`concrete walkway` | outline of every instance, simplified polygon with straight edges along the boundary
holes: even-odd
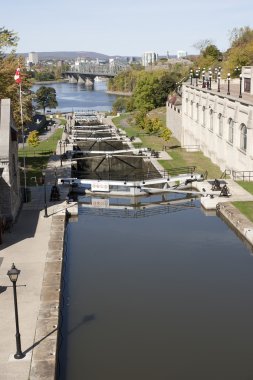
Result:
[[[73,204],[67,205],[65,201],[68,188],[60,188],[61,202],[49,202],[51,186],[55,184],[55,172],[57,177],[70,176],[70,164],[63,162],[61,167],[59,155],[51,156],[46,172],[46,186],[38,186],[31,188],[31,202],[24,204],[18,218],[11,231],[3,234],[3,243],[0,247],[0,334],[1,338],[0,351],[0,380],[5,380],[50,379],[46,377],[41,377],[38,372],[33,371],[36,375],[30,377],[30,370],[33,351],[43,338],[43,332],[35,334],[39,314],[44,273],[49,241],[52,234],[52,221],[55,216],[65,214],[67,208],[72,208]],[[16,332],[12,285],[6,272],[11,268],[13,262],[21,272],[17,283],[17,291],[20,333],[22,350],[25,354],[24,359],[13,359],[16,352]],[[44,217],[45,211],[44,193],[46,188],[48,218]],[[56,151],[59,153],[59,144]]]

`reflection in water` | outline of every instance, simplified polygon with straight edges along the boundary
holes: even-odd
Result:
[[[253,257],[232,231],[218,217],[207,217],[200,211],[198,199],[192,201],[195,206],[187,208],[187,212],[155,213],[150,218],[122,218],[115,215],[88,212],[82,213],[86,201],[88,210],[92,210],[92,199],[88,197],[80,207],[79,223],[70,223],[67,227],[67,248],[65,268],[62,336],[64,337],[60,351],[59,379],[92,380],[108,379],[113,380],[165,380],[169,379],[178,380],[244,380],[253,378],[252,356],[253,352],[253,331],[252,327],[253,309],[252,293],[253,285]],[[153,204],[156,209],[160,200],[154,199],[141,200],[141,204]],[[108,204],[122,206],[124,200],[116,199]],[[130,208],[132,200],[124,203]],[[171,197],[164,200],[168,206]],[[96,201],[94,209],[99,210]]]

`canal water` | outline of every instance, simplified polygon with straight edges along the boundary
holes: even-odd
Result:
[[[222,220],[214,216],[206,216],[202,210],[198,200],[192,200],[188,206],[173,205],[167,208],[161,205],[150,210],[147,205],[141,212],[118,211],[99,208],[98,199],[91,208],[80,204],[78,222],[69,223],[67,227],[66,244],[66,259],[64,269],[62,320],[60,354],[59,379],[92,380],[108,379],[113,380],[163,380],[167,379],[184,380],[244,380],[253,378],[253,331],[252,327],[253,313],[253,257],[250,251]]]
[[[202,210],[198,199],[186,199],[184,203],[167,203],[172,198],[168,195],[161,200],[157,196],[138,201],[135,209],[129,210],[127,200],[114,200],[114,208],[109,207],[111,200],[87,197],[79,205],[78,221],[71,221],[67,224],[63,278],[58,375],[57,380],[253,380],[253,295],[253,253],[222,220],[215,216],[207,216]],[[73,102],[73,107],[79,106],[77,90],[77,103]],[[95,103],[87,108],[97,108]],[[75,98],[74,92],[69,96]]]

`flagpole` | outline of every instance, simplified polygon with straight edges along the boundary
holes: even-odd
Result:
[[[26,162],[24,149],[25,147],[24,130],[23,114],[22,99],[22,91],[21,82],[19,83],[20,93],[20,106],[21,124],[22,141],[23,151],[23,161],[24,179],[24,186],[25,192],[24,190],[25,198],[25,202],[27,202],[27,188],[26,171]]]

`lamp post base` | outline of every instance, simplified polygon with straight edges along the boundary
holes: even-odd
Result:
[[[21,353],[16,353],[14,356],[15,359],[23,359],[25,357],[25,353],[24,355],[21,351]]]

